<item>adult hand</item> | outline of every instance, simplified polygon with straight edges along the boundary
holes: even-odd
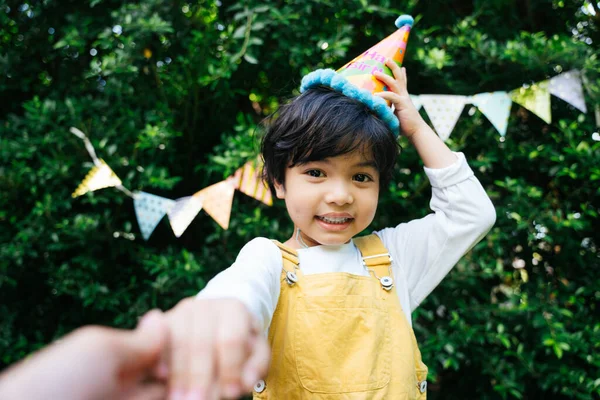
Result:
[[[168,347],[169,373],[169,400],[237,398],[243,394],[251,391],[255,383],[266,374],[270,358],[268,343],[254,317],[240,301],[233,299],[204,299],[186,298],[167,313],[170,331],[170,342]]]
[[[140,322],[136,330],[128,331],[96,326],[89,326],[78,329],[52,345],[27,358],[0,375],[0,398],[4,400],[23,399],[31,400],[44,399],[80,400],[113,399],[122,400],[161,399],[166,397],[166,384],[155,381],[151,382],[145,381],[151,376],[155,376],[157,363],[164,345],[167,343],[168,329],[163,313],[151,310]]]

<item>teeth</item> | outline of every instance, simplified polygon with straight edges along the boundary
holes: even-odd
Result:
[[[342,224],[347,222],[351,220],[353,218],[335,218],[320,216],[321,217],[317,217],[325,222],[333,224]]]

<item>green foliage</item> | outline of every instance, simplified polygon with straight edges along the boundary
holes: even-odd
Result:
[[[600,352],[598,220],[600,168],[600,144],[592,108],[600,102],[598,47],[600,10],[595,2],[570,0],[401,2],[379,1],[237,1],[168,2],[148,0],[135,3],[93,0],[86,2],[0,2],[0,240],[0,345],[1,363],[7,365],[78,326],[91,323],[131,328],[139,315],[154,307],[168,309],[183,297],[195,294],[212,276],[229,265],[245,242],[258,235],[284,239],[292,232],[281,203],[269,208],[239,193],[235,197],[230,229],[224,232],[202,212],[180,239],[175,239],[164,220],[147,243],[141,239],[130,198],[111,188],[72,199],[70,195],[92,164],[80,140],[68,132],[72,125],[88,134],[97,151],[131,190],[142,190],[172,198],[188,195],[225,177],[256,153],[260,122],[296,91],[302,76],[317,67],[337,67],[392,32],[395,16],[405,12],[416,18],[405,62],[411,93],[473,94],[485,91],[510,90],[575,68],[585,71],[589,112],[585,115],[553,97],[553,122],[550,126],[514,104],[505,141],[483,116],[468,106],[448,143],[455,150],[464,152],[496,206],[498,221],[488,236],[473,249],[415,313],[415,330],[431,372],[430,398],[564,398],[591,399],[600,396]],[[427,214],[430,191],[415,151],[405,143],[395,182],[383,197],[373,228],[379,228]]]

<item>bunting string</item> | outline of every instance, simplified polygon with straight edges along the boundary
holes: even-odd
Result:
[[[272,205],[272,197],[270,191],[258,172],[261,167],[260,159],[249,161],[240,168],[231,176],[222,181],[201,190],[192,195],[173,200],[153,194],[141,191],[133,193],[123,186],[121,181],[111,168],[101,159],[97,157],[94,147],[86,135],[79,129],[72,127],[70,132],[81,139],[94,164],[72,195],[73,199],[90,192],[110,187],[114,187],[133,199],[135,214],[143,239],[147,241],[160,221],[167,214],[171,228],[177,239],[183,234],[202,209],[210,216],[224,229],[228,229],[229,225],[234,193],[236,189],[270,206]]]
[[[423,107],[430,119],[434,129],[440,138],[445,141],[449,138],[466,104],[473,104],[490,122],[503,138],[506,134],[512,103],[517,103],[549,124],[552,120],[551,109],[551,95],[561,99],[584,113],[588,113],[584,98],[584,78],[579,70],[571,70],[558,75],[550,79],[523,86],[507,92],[503,91],[480,93],[470,96],[425,94],[421,95],[410,95],[411,100],[418,110]]]
[[[202,189],[191,195],[173,200],[142,191],[133,193],[123,186],[121,181],[112,169],[101,159],[97,157],[94,147],[86,135],[79,129],[72,127],[70,132],[81,139],[94,164],[85,177],[72,194],[73,198],[104,188],[114,187],[133,199],[135,213],[143,240],[148,240],[160,221],[167,215],[172,232],[179,238],[203,209],[210,216],[224,229],[228,229],[235,189],[269,206],[273,204],[272,194],[260,175],[261,165],[260,157],[249,161],[224,180]],[[426,94],[420,95],[409,95],[417,110],[424,109],[432,123],[434,129],[443,141],[449,138],[465,106],[470,103],[477,108],[503,137],[506,135],[512,103],[517,103],[539,117],[548,124],[552,122],[551,107],[551,95],[560,98],[583,113],[587,113],[587,107],[584,100],[585,78],[580,71],[571,70],[549,79],[509,91],[500,91],[475,94],[471,96]],[[600,127],[600,105],[595,105],[594,110],[597,125]]]

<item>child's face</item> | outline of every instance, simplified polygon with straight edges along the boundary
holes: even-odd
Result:
[[[288,212],[296,228],[301,230],[303,240],[308,245],[337,245],[345,243],[368,226],[374,218],[377,206],[379,191],[379,174],[371,158],[366,158],[364,153],[358,150],[351,153],[318,161],[311,162],[285,169],[285,185],[275,184],[277,198],[285,200]]]

